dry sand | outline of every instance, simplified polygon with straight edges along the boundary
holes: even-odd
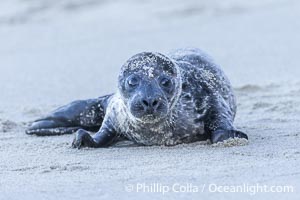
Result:
[[[218,1],[165,1],[161,4],[156,1],[99,1],[67,0],[56,2],[48,0],[19,1],[15,0],[2,0],[0,4],[0,192],[0,199],[166,199],[299,199],[300,181],[300,63],[299,59],[300,45],[300,2],[291,0],[236,1],[232,0]],[[223,67],[235,88],[238,101],[238,112],[235,125],[248,134],[250,143],[240,146],[236,140],[224,145],[212,145],[205,143],[196,143],[171,147],[138,147],[126,144],[104,149],[86,149],[78,150],[70,148],[73,135],[53,137],[39,137],[24,135],[24,129],[29,122],[72,100],[97,97],[114,91],[116,87],[116,78],[121,64],[130,56],[140,51],[153,50],[163,53],[175,48],[188,46],[199,47],[209,52]],[[289,193],[259,192],[255,195],[250,192],[213,192],[208,190],[213,184],[233,186],[240,185],[292,186],[294,191]],[[185,188],[191,185],[201,190],[197,192],[144,192],[135,192],[137,184],[143,184],[161,189],[178,184]],[[126,192],[132,187],[134,191]]]

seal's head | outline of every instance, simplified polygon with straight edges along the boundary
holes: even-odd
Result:
[[[159,53],[145,52],[133,56],[123,65],[119,77],[118,88],[125,105],[135,119],[147,123],[156,122],[165,118],[169,115],[173,107],[176,103],[181,92],[181,82],[180,71],[177,65],[169,58]]]

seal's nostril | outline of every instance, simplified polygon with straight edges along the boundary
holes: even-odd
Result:
[[[156,106],[158,103],[157,99],[156,101],[155,99],[152,104],[152,106]]]
[[[147,98],[149,99],[144,98],[146,99],[141,99],[141,103],[145,110],[146,109],[156,109],[157,106],[158,108],[159,103],[159,99],[155,98]]]
[[[146,106],[147,106],[148,108],[149,104],[146,100],[142,100],[142,103]]]

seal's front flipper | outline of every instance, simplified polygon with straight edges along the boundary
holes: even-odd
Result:
[[[47,116],[43,118],[39,119],[32,123],[30,127],[26,131],[27,134],[32,134],[40,136],[59,135],[66,134],[70,134],[76,132],[79,128],[84,129],[90,131],[97,131],[100,127],[104,118],[105,113],[109,100],[112,95],[105,95],[107,96],[100,97],[96,99],[83,100],[75,101],[67,105],[61,107],[56,110]]]
[[[214,143],[221,142],[230,138],[243,138],[248,140],[248,136],[244,133],[235,129],[233,125],[234,114],[232,110],[228,106],[226,102],[220,96],[216,96],[219,97],[217,100],[213,98],[211,101],[211,104],[208,115],[205,122],[205,129],[209,134],[210,132],[211,142]]]
[[[110,124],[110,123],[106,121],[103,124],[99,131],[94,135],[92,137],[87,131],[80,129],[75,133],[74,141],[73,139],[72,146],[73,148],[77,148],[79,149],[83,147],[90,147],[95,148],[106,147],[112,144],[118,137],[117,138],[117,133],[114,129]]]
[[[234,130],[217,130],[213,132],[212,131],[211,138],[212,143],[222,142],[230,138],[243,138],[248,140],[248,136],[244,133],[240,131]]]

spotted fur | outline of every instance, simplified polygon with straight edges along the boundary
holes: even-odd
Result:
[[[118,81],[118,90],[116,93],[95,99],[82,101],[77,101],[62,107],[45,117],[34,122],[27,130],[27,134],[46,135],[56,135],[76,132],[73,146],[78,148],[82,146],[97,147],[103,147],[109,145],[118,138],[128,139],[138,144],[145,145],[173,145],[211,139],[213,143],[235,137],[248,138],[246,134],[236,130],[233,125],[234,118],[236,113],[236,100],[230,82],[218,65],[206,54],[200,50],[195,48],[177,49],[165,55],[159,53],[147,52],[140,53],[132,57],[122,66]],[[123,93],[126,78],[137,72],[141,73],[144,78],[150,80],[161,74],[167,74],[173,77],[175,86],[171,97],[165,98],[167,102],[166,116],[150,121],[144,121],[134,116],[129,108],[132,102],[128,100],[139,94],[135,93]],[[91,136],[87,131],[92,131],[99,130],[95,135]]]

